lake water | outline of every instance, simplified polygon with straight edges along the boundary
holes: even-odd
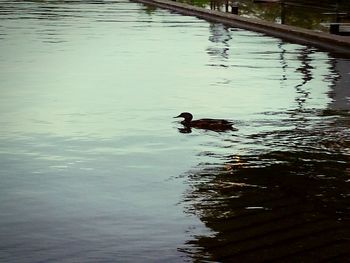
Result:
[[[299,163],[287,171],[298,168],[300,179],[295,185],[302,185],[303,179],[316,178],[321,186],[308,193],[313,196],[339,198],[347,204],[349,197],[349,149],[350,105],[349,78],[350,60],[310,47],[289,43],[261,34],[233,28],[127,1],[0,1],[0,262],[183,262],[193,257],[185,251],[201,247],[187,242],[201,236],[211,236],[215,231],[203,220],[204,208],[197,208],[198,203],[210,200],[210,189],[198,191],[198,184],[203,181],[202,172],[214,167],[220,167],[229,172],[244,168],[264,169],[274,164],[300,159]],[[191,133],[179,133],[181,126],[173,117],[184,111],[190,111],[197,117],[223,118],[233,121],[238,131],[222,133],[193,129]],[[349,219],[348,206],[344,205],[333,210],[342,220]],[[331,170],[316,164],[325,163]],[[340,189],[334,197],[333,192],[339,185]]]

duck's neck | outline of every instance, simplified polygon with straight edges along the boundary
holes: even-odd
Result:
[[[192,121],[193,117],[191,116],[186,116],[183,121],[185,123],[190,123]]]
[[[191,119],[184,119],[184,120],[180,122],[184,125],[189,125],[191,123]]]

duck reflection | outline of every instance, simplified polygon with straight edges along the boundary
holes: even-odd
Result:
[[[181,133],[192,133],[192,131],[191,127],[189,127],[183,126],[185,127],[178,128],[178,131]]]
[[[226,120],[220,119],[208,119],[210,118],[203,119],[193,120],[193,115],[188,112],[184,112],[179,115],[173,118],[183,118],[183,119],[180,123],[184,126],[178,130],[182,133],[191,133],[192,129],[193,128],[198,129],[209,130],[217,132],[236,131],[237,129],[233,127],[233,123]]]

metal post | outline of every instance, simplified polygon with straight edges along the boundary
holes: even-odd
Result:
[[[235,2],[234,1],[231,5],[231,12],[232,14],[236,14],[237,16],[238,12],[238,4]]]
[[[337,23],[333,24],[330,24],[329,32],[332,34],[339,34],[339,29],[340,25]]]

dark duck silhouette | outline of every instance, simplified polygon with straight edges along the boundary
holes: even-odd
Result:
[[[193,115],[188,112],[184,112],[179,115],[173,118],[185,118],[181,122],[182,125],[184,125],[184,129],[178,129],[181,131],[179,132],[190,133],[192,128],[210,130],[218,132],[232,131],[236,131],[237,129],[231,126],[234,124],[226,120],[220,119],[212,119],[204,118],[206,119],[191,120],[193,119]]]

